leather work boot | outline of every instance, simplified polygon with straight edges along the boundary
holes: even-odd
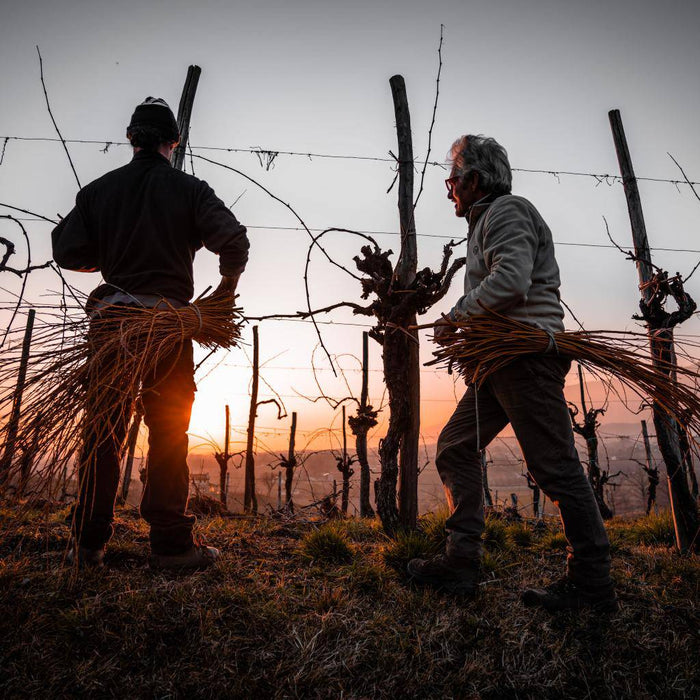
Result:
[[[526,607],[541,607],[550,612],[569,610],[577,611],[586,607],[601,612],[614,612],[618,610],[618,603],[613,582],[607,585],[592,587],[588,587],[581,584],[577,584],[566,577],[544,588],[525,589],[521,595],[521,600]]]
[[[152,554],[149,560],[150,568],[156,570],[189,570],[206,569],[213,565],[220,557],[220,551],[216,548],[203,545],[194,545],[184,553],[172,555],[164,555]]]
[[[407,569],[408,573],[414,583],[431,587],[437,590],[464,595],[475,595],[478,585],[480,564],[478,560],[460,558],[441,553],[427,559],[416,558],[408,562]]]
[[[91,549],[73,543],[66,557],[66,563],[71,566],[77,563],[78,568],[100,568],[104,567],[105,548]]]

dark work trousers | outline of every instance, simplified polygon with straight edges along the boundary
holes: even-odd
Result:
[[[480,452],[510,423],[520,444],[529,472],[537,484],[559,509],[568,543],[568,575],[571,580],[593,585],[609,583],[610,566],[609,541],[590,485],[576,452],[568,407],[563,395],[564,382],[571,361],[551,355],[528,355],[520,358],[494,373],[477,389],[471,384],[440,435],[437,447],[437,468],[444,485],[451,513],[446,523],[448,535],[447,553],[477,559],[481,554],[481,537],[484,527],[483,493]]]
[[[189,486],[189,472],[187,463],[188,441],[187,435],[195,389],[192,341],[183,342],[160,359],[152,372],[143,378],[142,400],[144,411],[144,420],[149,430],[148,445],[147,479],[141,505],[141,514],[150,525],[151,550],[157,554],[179,554],[193,545],[192,530],[196,518],[186,514]],[[79,544],[97,550],[106,544],[113,532],[114,505],[119,481],[121,452],[132,411],[132,398],[124,393],[119,386],[109,386],[104,383],[106,364],[118,358],[106,358],[102,364],[94,363],[90,378],[92,400],[85,408],[87,418],[79,469],[79,499],[74,518],[74,531]]]

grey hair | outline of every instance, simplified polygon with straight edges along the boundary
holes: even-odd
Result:
[[[459,175],[465,175],[471,171],[477,172],[479,176],[479,188],[491,194],[507,194],[511,192],[512,180],[512,173],[506,150],[493,138],[480,135],[463,135],[453,143],[448,157],[448,161]]]

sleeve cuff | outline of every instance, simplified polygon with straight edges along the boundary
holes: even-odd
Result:
[[[458,322],[462,320],[465,320],[465,316],[462,312],[458,311],[456,307],[453,308],[447,315],[448,320],[452,322]]]
[[[219,267],[219,271],[222,277],[233,277],[241,274],[245,269],[247,261],[237,264],[225,263],[221,260]]]

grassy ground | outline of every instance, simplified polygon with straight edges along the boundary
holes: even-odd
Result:
[[[523,608],[517,600],[521,586],[551,581],[564,571],[564,540],[554,523],[544,533],[491,519],[486,532],[485,582],[477,599],[469,602],[409,587],[403,573],[407,558],[440,548],[445,521],[436,515],[423,520],[423,533],[388,542],[375,524],[351,520],[320,528],[265,519],[201,519],[200,530],[208,542],[222,548],[225,556],[212,570],[187,576],[152,574],[147,567],[147,530],[131,511],[120,511],[105,570],[77,573],[62,565],[67,535],[64,513],[0,511],[0,696],[4,697],[259,698],[697,698],[700,694],[698,659],[700,561],[678,557],[668,549],[672,534],[666,516],[609,525],[615,554],[614,571],[622,604],[620,612],[598,620],[592,613],[552,615]]]

